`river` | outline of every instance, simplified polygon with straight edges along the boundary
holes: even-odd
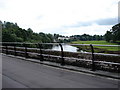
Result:
[[[67,45],[66,44],[61,46],[63,46],[63,51],[76,52],[78,51],[78,48],[74,47],[75,46]],[[54,46],[53,45],[52,50],[61,51],[61,50],[60,46]]]

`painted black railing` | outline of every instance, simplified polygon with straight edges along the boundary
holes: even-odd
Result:
[[[64,43],[27,43],[13,42],[3,42],[2,45],[3,48],[4,46],[5,53],[8,54],[10,53],[8,53],[9,51],[9,46],[10,46],[14,47],[13,51],[14,49],[14,55],[17,56],[17,51],[16,47],[18,47],[18,46],[25,49],[23,50],[25,51],[21,51],[24,53],[24,57],[27,58],[29,58],[28,51],[28,45],[35,45],[38,49],[39,47],[39,53],[38,57],[39,55],[39,60],[42,61],[44,61],[44,57],[43,50],[42,51],[43,47],[41,46],[46,45],[59,45],[61,49],[60,53],[61,52],[60,60],[61,58],[61,65],[65,65],[66,64],[64,59],[67,57],[64,57],[64,52],[63,47]],[[120,45],[99,45],[85,44],[70,44],[68,45],[81,46],[90,46],[91,48],[91,58],[92,56],[91,63],[91,70],[94,71],[96,70],[96,66],[95,63],[98,63],[102,61],[95,61],[95,57],[94,54],[95,56],[94,50],[94,46],[105,46],[114,47],[112,46],[116,47],[120,47]],[[120,63],[112,63],[111,61],[111,64],[118,64],[118,68],[117,66],[119,72],[120,70],[119,69]],[[101,62],[104,63],[110,63],[108,62]]]

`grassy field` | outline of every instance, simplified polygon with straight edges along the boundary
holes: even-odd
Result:
[[[104,41],[75,41],[71,43],[76,44],[92,44],[105,45],[118,45],[115,43],[111,43]],[[99,46],[94,46],[94,48],[96,48],[106,51],[118,51],[118,47],[113,47]],[[96,52],[98,51],[97,49]]]
[[[104,41],[75,41],[71,43],[78,44],[94,44],[107,45],[118,45],[115,43],[111,43]]]

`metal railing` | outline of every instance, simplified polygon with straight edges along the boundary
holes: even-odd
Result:
[[[6,54],[8,54],[8,46],[14,46],[14,52],[15,54],[14,55],[16,56],[16,45],[22,45],[25,49],[25,57],[28,58],[27,47],[28,44],[32,44],[37,45],[35,46],[39,48],[39,55],[40,53],[39,57],[40,55],[40,61],[44,61],[44,57],[42,51],[42,45],[59,45],[61,49],[61,65],[65,65],[64,58],[64,53],[63,48],[61,43],[28,43],[14,42],[3,42],[2,45],[4,46],[5,44],[6,50]]]
[[[43,54],[43,50],[41,49],[43,49],[42,45],[59,45],[61,49],[60,53],[61,51],[61,57],[60,55],[61,61],[61,65],[65,65],[65,60],[63,60],[67,57],[64,57],[64,52],[63,47],[64,43],[28,43],[14,42],[2,42],[2,46],[4,47],[6,55],[7,53],[8,55],[9,50],[8,46],[10,46],[14,47],[14,55],[16,56],[17,55],[17,51],[16,47],[19,45],[23,46],[21,47],[25,49],[24,50],[23,53],[24,51],[24,56],[25,58],[29,58],[28,53],[28,45],[33,45],[34,44],[38,49],[39,47],[39,57],[40,61],[44,61],[44,56],[46,55]],[[94,54],[95,56],[94,50],[94,46],[107,46],[114,47],[112,46],[116,47],[120,47],[120,45],[99,45],[85,44],[69,44],[67,45],[81,46],[90,46],[91,50],[91,55],[92,59],[91,64],[92,62],[91,69],[93,71],[97,70],[96,69],[95,64],[96,62],[100,62],[101,61],[95,61],[95,57]],[[114,63],[112,64],[116,64],[120,65],[120,63]],[[108,62],[101,62],[103,63],[110,63]],[[119,67],[118,68],[119,70]]]

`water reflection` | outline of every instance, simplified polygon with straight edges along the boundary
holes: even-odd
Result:
[[[75,47],[70,45],[62,45],[63,47],[63,51],[76,52],[78,51],[78,48]],[[61,51],[61,49],[59,45],[55,45],[57,46],[53,46],[52,49],[52,50]]]

